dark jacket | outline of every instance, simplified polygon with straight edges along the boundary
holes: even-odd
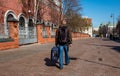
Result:
[[[55,43],[56,47],[58,45],[67,45],[72,44],[72,38],[71,33],[68,27],[66,26],[61,26],[57,29],[55,37]],[[63,27],[67,29],[67,42],[65,43],[61,42],[60,37],[59,38],[60,34],[59,36],[60,28],[64,28]]]

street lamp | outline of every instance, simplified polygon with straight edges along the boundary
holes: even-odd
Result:
[[[30,16],[31,10],[28,10],[29,20],[30,18]]]
[[[29,27],[30,25],[30,16],[31,10],[28,10],[28,19],[29,17],[28,22]]]
[[[114,14],[111,14],[111,18],[113,19],[113,40],[114,38]]]

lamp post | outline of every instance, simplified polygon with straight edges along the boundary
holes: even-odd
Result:
[[[30,16],[31,10],[28,10],[28,25],[30,25]]]
[[[113,34],[112,38],[114,39],[114,14],[111,14],[111,18],[113,19]]]
[[[28,10],[29,20],[30,18],[30,16],[31,10]]]

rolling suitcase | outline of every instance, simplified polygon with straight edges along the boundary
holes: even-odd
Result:
[[[59,56],[59,52],[58,47],[56,47],[54,46],[51,50],[51,61],[56,62],[58,61]]]

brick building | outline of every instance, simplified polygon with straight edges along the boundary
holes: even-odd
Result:
[[[14,48],[18,48],[20,44],[21,45],[33,43],[45,43],[54,42],[55,32],[57,28],[60,24],[62,16],[62,8],[61,10],[62,4],[61,0],[11,0],[0,0],[0,50]],[[73,38],[80,37],[87,37],[89,36],[85,34],[85,35],[78,33],[73,33]]]
[[[21,45],[31,43],[36,43],[36,42],[40,43],[53,42],[54,40],[55,33],[56,27],[58,27],[60,23],[60,17],[61,19],[60,15],[61,5],[61,0],[11,0],[1,0],[0,3],[0,49],[15,48],[20,46],[18,45]]]

